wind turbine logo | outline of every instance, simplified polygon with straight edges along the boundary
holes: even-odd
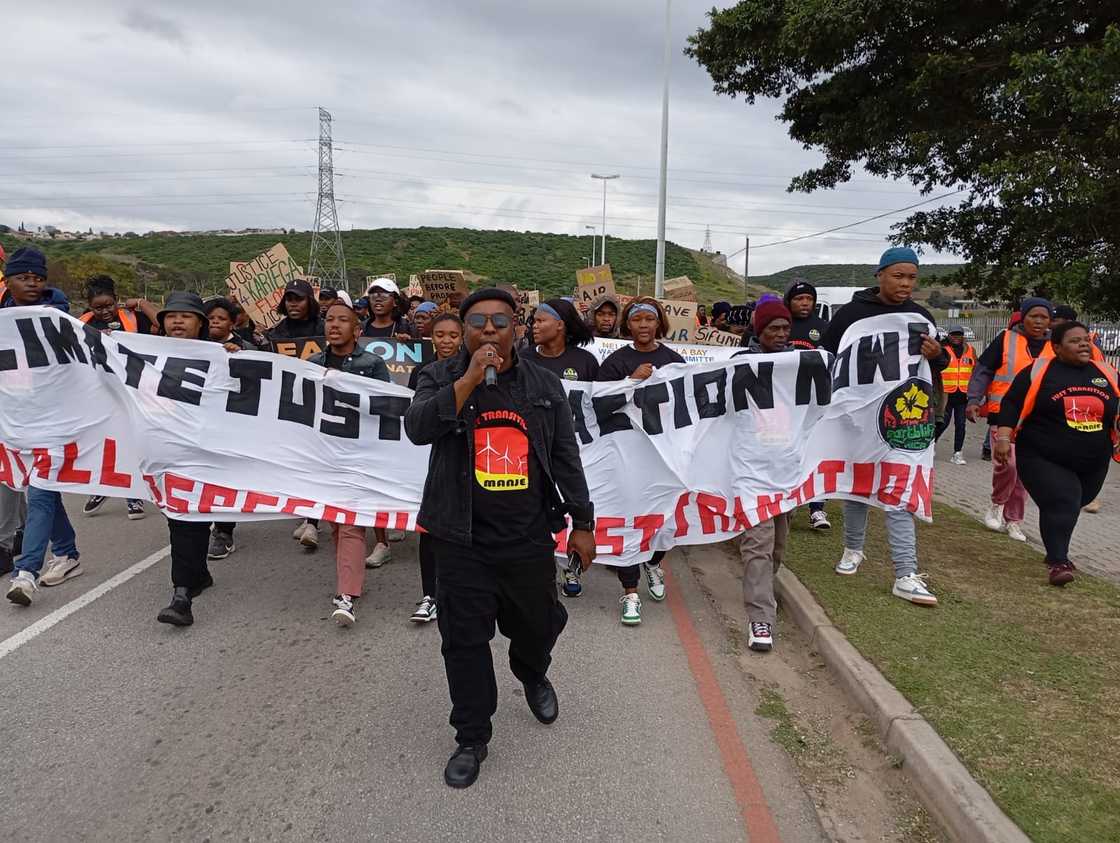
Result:
[[[476,457],[486,457],[486,466],[484,470],[487,473],[493,473],[492,462],[492,457],[502,457],[499,451],[492,446],[491,435],[487,432],[486,439],[486,443],[485,447],[478,451]]]

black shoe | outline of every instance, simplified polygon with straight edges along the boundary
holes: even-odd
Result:
[[[223,532],[213,532],[210,542],[207,555],[210,560],[218,560],[226,558],[236,549],[231,534]]]
[[[14,567],[14,554],[10,551],[0,546],[0,575],[5,575],[11,572]]]
[[[175,589],[170,605],[160,611],[157,617],[157,622],[180,626],[188,626],[193,624],[193,616],[191,608],[191,601],[186,588],[179,587]]]
[[[984,461],[992,461],[992,456],[990,449],[983,449],[982,452],[981,459]]]
[[[542,678],[536,685],[524,684],[525,695],[530,709],[536,718],[543,724],[551,724],[558,718],[558,700],[554,688],[547,678]]]
[[[211,575],[208,572],[201,583],[194,587],[189,588],[186,595],[192,600],[200,595],[203,591],[212,586],[213,586],[214,582]]]
[[[444,775],[445,782],[448,786],[460,789],[470,787],[478,777],[481,763],[486,758],[488,753],[486,745],[460,745],[449,760],[445,768]]]

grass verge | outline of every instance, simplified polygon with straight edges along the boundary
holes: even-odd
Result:
[[[889,595],[893,576],[881,513],[871,515],[865,550],[867,557],[857,576],[840,578],[831,570],[842,550],[841,505],[828,505],[835,529],[824,533],[809,530],[803,513],[796,516],[786,561],[846,636],[925,716],[1007,814],[1037,843],[1120,841],[1120,665],[1120,587],[1084,575],[1063,590],[1048,586],[1041,554],[1002,535],[991,533],[970,517],[947,506],[936,505],[933,525],[919,525],[920,564],[941,604],[932,610],[913,606]]]

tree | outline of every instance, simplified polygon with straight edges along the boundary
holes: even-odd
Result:
[[[900,241],[961,254],[969,262],[955,280],[985,298],[1011,298],[1033,288],[1101,313],[1120,314],[1120,7],[1115,0],[1038,0],[1029,4],[988,0],[744,0],[731,8],[711,11],[708,26],[691,37],[686,52],[709,71],[717,91],[754,102],[757,97],[785,98],[780,115],[793,139],[823,152],[824,162],[795,178],[788,189],[807,192],[848,182],[856,164],[879,176],[908,180],[926,194],[945,188],[964,193],[959,205],[915,213],[895,227]]]

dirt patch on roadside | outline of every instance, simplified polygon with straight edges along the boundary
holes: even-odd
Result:
[[[897,760],[883,747],[870,720],[848,699],[796,625],[779,610],[774,652],[762,655],[746,649],[746,615],[742,599],[741,570],[737,541],[716,545],[679,548],[712,606],[722,619],[730,646],[743,673],[758,686],[760,703],[755,713],[775,722],[771,737],[791,754],[825,832],[832,840],[849,842],[894,841],[901,843],[939,843],[946,840],[915,798]]]

